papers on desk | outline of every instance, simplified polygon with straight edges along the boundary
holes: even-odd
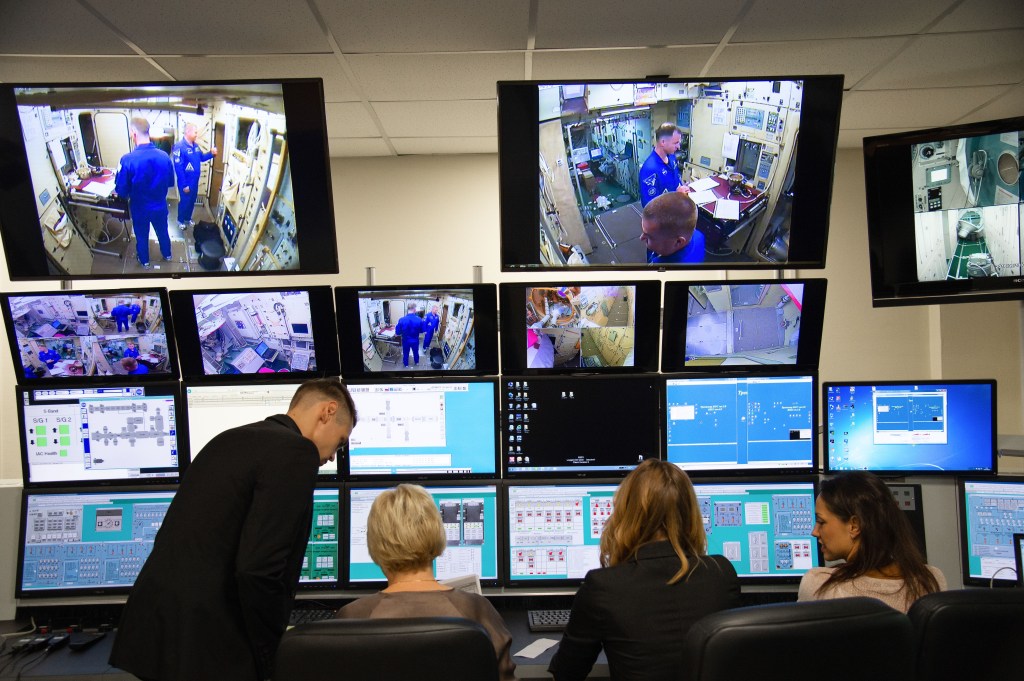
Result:
[[[716,219],[739,220],[739,202],[731,199],[719,199],[716,204],[715,209],[714,216]]]
[[[693,191],[688,195],[697,205],[701,205],[719,200],[716,194],[711,189],[704,189],[706,190]]]
[[[712,189],[718,186],[718,184],[714,178],[706,177],[688,183],[692,191],[697,192]]]
[[[539,638],[514,654],[515,657],[524,657],[534,659],[539,656],[559,642],[558,640],[546,638]]]
[[[79,190],[106,198],[114,191],[114,183],[110,182],[98,182],[90,181]]]

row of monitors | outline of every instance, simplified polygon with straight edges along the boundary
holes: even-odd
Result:
[[[320,470],[325,479],[543,478],[622,476],[646,458],[663,458],[696,475],[810,473],[818,471],[818,392],[815,374],[729,376],[647,375],[604,377],[518,377],[449,379],[430,381],[349,381],[359,418],[346,449]],[[286,412],[298,383],[185,385],[166,382],[86,387],[18,386],[17,395],[25,487],[115,483],[124,481],[173,482],[207,442],[222,431]],[[867,470],[900,474],[994,474],[996,446],[996,385],[994,380],[915,383],[825,383],[822,387],[824,471]]]
[[[438,580],[474,575],[486,586],[529,587],[577,586],[589,570],[599,567],[599,537],[613,509],[616,480],[530,483],[490,481],[424,483],[440,510],[448,545],[433,567]],[[19,598],[63,596],[118,592],[130,588],[147,557],[174,490],[24,491],[16,593]],[[695,487],[708,541],[708,553],[728,557],[744,584],[796,582],[810,568],[824,565],[813,530],[816,481],[794,478],[788,480],[695,482]],[[300,581],[300,589],[378,588],[384,585],[384,575],[370,557],[366,545],[367,520],[372,501],[387,487],[362,484],[316,488],[313,501],[313,518]],[[959,479],[957,497],[964,585],[1014,582],[1020,578],[1014,555],[1024,543],[1024,478]]]
[[[142,289],[0,294],[0,301],[19,383],[48,379],[103,383],[134,376],[145,380],[178,377],[178,358],[184,378],[210,381],[254,377],[363,376],[498,375],[498,305],[501,301],[501,365],[504,373],[637,373],[658,371],[660,338],[662,371],[726,371],[745,366],[765,371],[814,370],[818,365],[827,281],[823,279],[771,279],[734,284],[718,281],[665,283],[665,321],[661,330],[661,281],[482,284],[411,287],[329,287],[193,290]]]

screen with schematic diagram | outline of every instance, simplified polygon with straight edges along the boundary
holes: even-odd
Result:
[[[299,589],[331,588],[339,583],[340,568],[339,555],[339,540],[341,528],[339,489],[336,485],[331,487],[317,487],[313,493],[313,508],[310,532],[306,549],[303,559],[299,582]]]
[[[525,269],[764,268],[782,265],[823,268],[843,76],[760,77],[755,78],[543,81],[498,81],[502,269],[507,272]],[[642,239],[642,219],[665,220],[652,212],[644,219],[645,208],[654,201],[672,207],[659,213],[696,214],[697,236],[666,244]],[[687,192],[692,203],[684,210],[681,199],[660,198],[678,192]]]
[[[958,500],[962,574],[964,586],[990,586],[992,582],[1011,585],[1018,580],[1016,558],[1014,554],[1014,534],[1024,533],[1024,477],[1002,476],[986,480],[963,478],[958,481]]]
[[[432,497],[440,513],[447,544],[441,556],[434,560],[433,572],[438,581],[471,575],[477,576],[482,584],[495,585],[499,583],[499,564],[502,533],[499,509],[498,487],[494,480],[476,483],[447,485],[427,482],[422,485]],[[374,582],[385,582],[384,572],[372,561],[366,541],[368,518],[373,501],[388,487],[351,485],[348,489],[348,546],[347,580],[349,586],[367,586]]]
[[[746,482],[694,483],[708,541],[708,554],[721,554],[731,562],[741,580],[749,582],[768,581],[797,581],[809,569],[821,565],[817,540],[811,534],[815,521],[814,503],[815,489],[813,481],[799,482]]]
[[[43,388],[19,386],[17,392],[24,486],[57,485],[120,482],[176,482],[179,475],[179,460],[182,444],[178,427],[179,403],[179,387],[177,383],[150,383],[143,385]]]
[[[122,592],[130,589],[152,549],[154,540],[174,495],[173,491],[142,491],[50,492],[25,490],[24,495],[16,591],[18,597],[44,597]]]
[[[600,539],[606,522],[611,516],[617,483],[593,481],[588,483],[574,482],[560,482],[553,484],[506,484],[507,518],[507,585],[514,586],[580,584],[589,570],[600,567]]]

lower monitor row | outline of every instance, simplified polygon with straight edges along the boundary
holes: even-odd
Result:
[[[424,483],[440,510],[448,547],[434,563],[435,576],[441,580],[473,575],[486,587],[576,587],[589,570],[600,566],[600,535],[613,510],[617,481],[513,482],[492,480]],[[24,496],[16,594],[19,598],[48,597],[64,598],[128,592],[148,555],[175,490],[150,488],[127,490],[25,490]],[[806,571],[823,564],[813,532],[816,480],[794,478],[786,480],[699,482],[694,484],[708,542],[708,553],[728,557],[744,584],[797,582]],[[353,484],[315,489],[313,518],[299,586],[305,590],[372,590],[385,586],[384,575],[370,557],[365,542],[368,513],[374,499],[387,486]],[[964,584],[1014,581],[1014,534],[1024,533],[1024,477],[959,481],[960,536]]]

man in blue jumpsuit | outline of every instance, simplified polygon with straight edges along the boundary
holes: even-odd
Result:
[[[641,215],[641,226],[642,232],[640,239],[647,247],[647,261],[651,264],[703,263],[705,254],[704,235],[696,229],[697,215],[696,205],[686,194],[672,192],[656,197],[645,206]]]
[[[134,326],[138,318],[138,316],[141,312],[141,307],[136,303],[132,303],[129,308],[131,315],[131,322]]]
[[[128,357],[137,359],[140,354],[138,349],[132,341],[127,341],[127,346],[123,352],[123,357]]]
[[[664,123],[656,129],[654,148],[641,167],[638,175],[641,205],[645,206],[655,197],[668,192],[681,192],[685,193],[689,191],[683,184],[675,155],[681,144],[682,134],[678,127],[670,123]]]
[[[166,197],[168,189],[173,185],[173,166],[169,156],[150,142],[148,120],[137,116],[130,121],[130,132],[136,148],[121,158],[115,180],[115,190],[118,195],[127,198],[135,236],[138,259],[144,269],[150,269],[149,256],[149,244],[150,224],[156,233],[161,253],[165,261],[171,261],[171,246],[168,231],[168,210]]]
[[[416,303],[409,303],[407,307],[408,313],[399,320],[395,331],[402,339],[402,349],[403,363],[404,367],[409,367],[409,352],[413,352],[414,364],[419,365],[419,337],[424,329],[423,321],[416,312]]]
[[[425,333],[423,345],[423,351],[428,350],[432,342],[433,336],[438,327],[440,322],[437,305],[433,305],[430,312],[425,315],[424,324],[424,329]]]
[[[116,328],[118,332],[129,330],[129,317],[131,314],[131,309],[126,303],[120,303],[111,310],[111,315],[114,319],[116,323]],[[148,247],[148,232],[145,239],[146,244]],[[133,217],[133,223],[135,222]],[[166,234],[166,225],[165,232]]]
[[[61,359],[60,354],[55,350],[47,347],[40,351],[37,358],[46,365],[48,369],[52,369],[55,365],[55,363]]]
[[[198,193],[198,185],[200,177],[202,163],[215,157],[219,151],[214,146],[209,152],[205,152],[196,144],[197,130],[195,124],[189,123],[185,127],[182,139],[175,144],[172,150],[172,155],[179,193],[179,201],[177,215],[179,226],[183,229],[192,224],[192,216]]]

